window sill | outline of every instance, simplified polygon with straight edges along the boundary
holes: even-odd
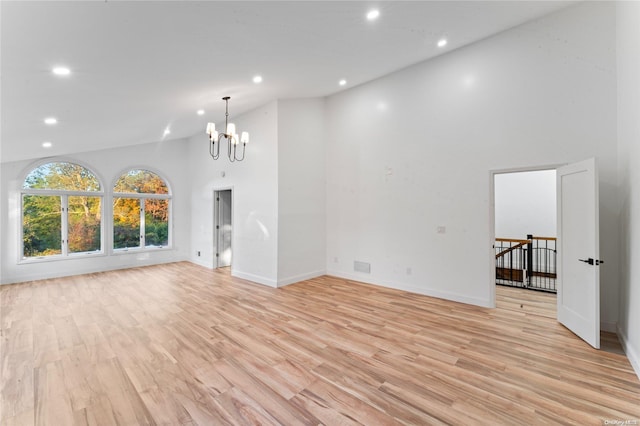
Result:
[[[113,249],[112,255],[117,255],[136,254],[139,253],[149,253],[161,251],[170,251],[174,249],[170,246],[149,246],[151,247],[139,248],[125,248]]]
[[[19,265],[26,264],[40,263],[62,261],[76,259],[86,259],[98,257],[104,257],[107,255],[102,251],[97,252],[90,252],[76,253],[65,255],[55,255],[35,257],[23,258],[19,259],[18,263]]]

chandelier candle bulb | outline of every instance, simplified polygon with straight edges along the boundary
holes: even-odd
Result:
[[[209,122],[207,125],[206,131],[207,135],[212,136],[215,132],[215,123]]]
[[[235,124],[233,123],[228,123],[227,126],[226,130],[226,134],[232,136],[235,134]]]
[[[242,132],[241,137],[241,141],[243,144],[247,144],[249,141],[249,133],[245,131],[246,132]]]

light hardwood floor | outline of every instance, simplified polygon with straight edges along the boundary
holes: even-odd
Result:
[[[525,301],[518,290],[498,287],[498,309],[486,309],[324,276],[276,290],[230,277],[227,271],[213,271],[188,263],[171,264],[11,285],[0,287],[1,424],[6,425],[162,424],[169,425],[266,424],[384,425],[391,424],[507,424],[600,424],[615,420],[640,421],[640,384],[627,359],[621,354],[594,350],[556,322],[552,296],[536,292]]]

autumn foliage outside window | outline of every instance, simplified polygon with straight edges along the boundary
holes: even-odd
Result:
[[[160,247],[165,247],[169,245],[169,226],[170,196],[167,184],[159,175],[147,170],[135,169],[124,174],[119,178],[114,186],[113,211],[113,227],[114,249],[126,249]]]
[[[23,183],[22,192],[22,258],[26,260],[84,255],[104,252],[103,230],[104,194],[97,176],[84,166],[67,162],[50,162],[37,167],[28,174]],[[113,248],[117,250],[168,247],[170,243],[169,222],[171,194],[165,181],[155,173],[147,170],[134,169],[120,176],[113,188]]]

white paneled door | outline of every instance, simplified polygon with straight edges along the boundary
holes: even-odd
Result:
[[[558,276],[557,309],[558,321],[595,348],[600,348],[600,331],[599,266],[602,262],[599,257],[598,179],[595,158],[561,167],[557,170],[557,187],[558,239],[557,254]]]

